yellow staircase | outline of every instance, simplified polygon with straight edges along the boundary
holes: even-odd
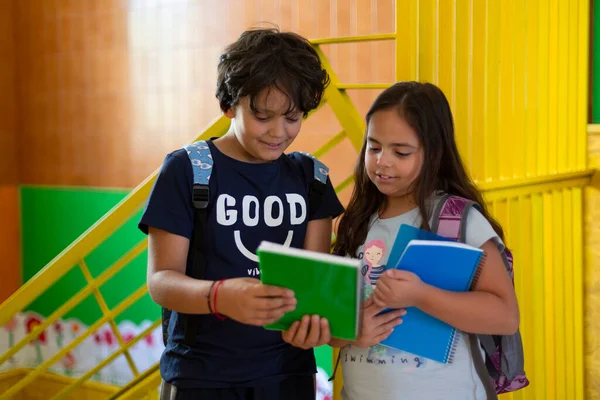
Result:
[[[472,174],[484,192],[494,214],[506,228],[509,246],[514,250],[517,292],[520,301],[527,370],[533,385],[523,391],[502,397],[518,399],[583,399],[584,387],[583,355],[582,188],[590,182],[591,173],[586,167],[587,62],[589,1],[583,0],[556,3],[549,13],[545,2],[508,0],[483,2],[418,0],[398,0],[396,8],[396,32],[388,34],[322,39],[312,41],[332,79],[324,99],[339,121],[342,131],[313,153],[318,157],[333,150],[347,137],[357,152],[361,148],[365,128],[364,121],[348,95],[349,90],[382,89],[390,84],[349,84],[340,82],[322,50],[323,45],[388,40],[395,41],[396,57],[395,80],[418,80],[434,82],[444,90],[454,111],[459,147]],[[146,286],[122,288],[131,294],[111,310],[98,289],[147,249],[146,239],[139,243],[97,277],[93,277],[86,265],[86,257],[143,207],[156,177],[156,171],[0,306],[0,326],[5,324],[75,267],[80,269],[87,281],[87,285],[5,353],[0,355],[0,366],[87,297],[93,295],[104,315],[73,341],[35,369],[19,369],[0,374],[0,399],[63,399],[133,399],[156,398],[160,377],[156,365],[145,371],[138,370],[129,353],[130,348],[160,324],[160,319],[131,341],[125,342],[118,331],[115,318],[148,292]],[[104,323],[109,323],[121,348],[81,377],[71,378],[48,372],[49,368],[89,337]],[[90,378],[121,355],[126,357],[134,378],[128,385],[119,387],[93,382]],[[229,127],[229,120],[221,116],[208,126],[196,140],[223,135]],[[339,192],[353,183],[351,176],[335,185]],[[341,373],[334,384],[337,397],[341,387]]]

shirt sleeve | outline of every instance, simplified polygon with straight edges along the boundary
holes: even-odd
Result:
[[[185,150],[178,150],[167,155],[148,200],[146,208],[138,225],[139,229],[147,235],[149,227],[157,228],[190,239],[193,231],[193,207],[191,199],[192,195],[192,167]]]
[[[466,236],[466,244],[479,248],[489,240],[493,238],[496,244],[500,244],[502,249],[504,248],[504,244],[491,225],[481,212],[474,207],[471,207],[467,216],[466,229],[467,229]]]
[[[315,203],[313,207],[309,207],[309,220],[316,220],[330,217],[335,218],[344,212],[344,208],[339,200],[331,181],[329,177],[327,179],[325,192]],[[289,158],[300,167],[309,188],[314,178],[314,164],[312,158],[297,152],[295,152],[288,155]]]
[[[328,176],[327,180],[325,193],[320,197],[318,201],[315,201],[315,205],[310,212],[309,220],[316,220],[330,217],[335,218],[344,212],[344,208],[339,200],[334,188],[329,177]]]

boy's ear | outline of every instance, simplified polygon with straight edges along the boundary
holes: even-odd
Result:
[[[230,107],[224,114],[226,117],[231,119],[235,117],[234,107]]]

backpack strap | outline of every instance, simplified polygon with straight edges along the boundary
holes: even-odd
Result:
[[[491,378],[483,356],[481,353],[481,347],[478,339],[478,335],[472,334],[468,334],[470,350],[476,372],[483,384],[486,394],[486,400],[498,400],[498,396],[492,378]]]
[[[434,211],[431,231],[440,235],[459,242],[466,243],[467,226],[466,225],[469,212],[472,207],[479,208],[479,206],[476,202],[457,196],[446,194],[439,202]],[[497,400],[498,398],[487,368],[486,363],[481,353],[480,343],[478,341],[478,335],[468,334],[470,350],[476,372],[483,384],[486,394],[486,400]],[[492,336],[480,336],[481,339],[485,340],[489,339],[493,341]]]
[[[309,190],[309,210],[314,208],[320,199],[325,193],[329,170],[327,166],[311,154],[306,152],[301,152],[299,153],[311,159],[313,163],[313,179],[310,185]]]
[[[329,168],[323,163],[311,154],[304,152],[300,153],[310,158],[313,163],[313,180],[310,185],[309,190],[309,212],[315,208],[326,191],[328,175],[329,175]],[[333,251],[335,245],[336,235],[332,231],[331,238],[331,246],[330,251]]]
[[[205,256],[206,252],[206,225],[208,217],[207,210],[209,199],[209,182],[213,167],[213,161],[209,145],[204,141],[199,141],[194,143],[184,146],[191,163],[193,174],[192,201],[194,209],[194,228],[191,243],[193,247],[189,255],[188,264],[192,268],[186,273],[191,277],[197,279],[201,279],[205,276],[206,262]],[[188,314],[183,316],[184,328],[184,340],[186,344],[191,345],[195,343],[200,320],[199,315],[194,315]]]
[[[209,145],[204,141],[199,141],[192,144],[189,144],[183,147],[186,150],[192,166],[193,174],[193,181],[192,200],[194,208],[206,210],[208,205],[209,193],[209,182],[213,167],[213,161]]]
[[[431,231],[447,238],[466,243],[466,226],[468,213],[472,207],[479,209],[479,205],[475,202],[464,198],[452,195],[446,194],[438,203],[434,211],[432,221]]]

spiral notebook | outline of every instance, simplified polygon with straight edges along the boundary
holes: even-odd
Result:
[[[276,330],[287,330],[294,321],[298,321],[305,315],[317,315],[327,318],[329,323],[332,337],[349,340],[355,340],[359,332],[362,296],[362,276],[360,272],[360,261],[355,259],[293,248],[269,242],[262,242],[257,251],[261,275],[261,283],[288,288],[294,291],[297,302],[296,309],[287,313],[279,320],[272,324],[266,325],[265,329]]]
[[[419,276],[422,281],[430,285],[450,291],[461,292],[468,291],[470,287],[476,283],[485,260],[485,254],[483,250],[462,243],[437,240],[411,240],[406,246],[396,268],[412,272]],[[380,344],[443,363],[451,363],[458,338],[458,331],[448,324],[433,317],[414,307],[409,307],[403,319],[403,323],[395,328],[392,334]]]

